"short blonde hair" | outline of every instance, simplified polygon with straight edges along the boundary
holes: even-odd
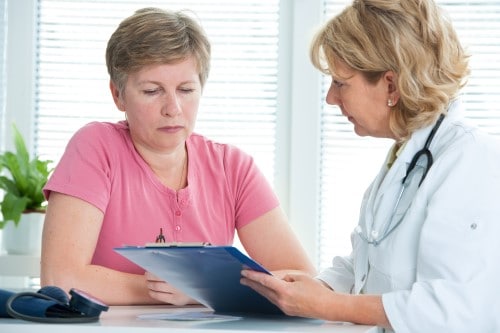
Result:
[[[137,11],[131,16],[122,21],[109,40],[106,51],[106,62],[110,78],[117,86],[119,90],[123,91],[128,75],[150,65],[163,64],[170,64],[182,61],[189,57],[193,56],[197,64],[201,86],[203,87],[208,77],[210,68],[210,57],[211,47],[203,29],[196,21],[185,13],[168,11],[157,8],[144,8]]]
[[[397,82],[400,98],[391,115],[390,126],[395,136],[403,140],[417,129],[434,122],[438,114],[445,112],[450,101],[456,98],[460,90],[465,84],[469,73],[468,60],[469,56],[464,52],[451,22],[432,0],[354,0],[352,4],[344,9],[341,13],[328,21],[315,35],[311,43],[310,56],[314,66],[326,74],[335,74],[335,59],[341,60],[353,69],[362,73],[369,82],[376,83],[386,71],[391,70],[397,74]]]

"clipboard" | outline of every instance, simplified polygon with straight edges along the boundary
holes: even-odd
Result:
[[[128,246],[113,249],[139,266],[163,279],[178,289],[212,310],[218,314],[252,315],[250,314],[285,315],[280,309],[254,290],[240,284],[241,270],[247,268],[270,274],[265,268],[233,246],[180,246],[176,244],[172,246],[164,245],[154,245],[134,247]]]

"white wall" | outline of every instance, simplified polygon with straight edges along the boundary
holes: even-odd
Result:
[[[34,116],[33,109],[34,94],[35,44],[34,35],[35,37],[35,0],[7,0],[7,8],[8,22],[6,52],[6,103],[4,124],[5,132],[3,138],[7,148],[11,147],[12,141],[11,123],[16,123],[16,125],[24,136],[28,145],[31,145],[33,139],[32,134],[32,120]]]

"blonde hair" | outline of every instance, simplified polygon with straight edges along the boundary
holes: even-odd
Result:
[[[161,64],[172,64],[193,56],[196,60],[201,86],[203,87],[208,77],[210,66],[210,44],[201,26],[193,19],[183,12],[173,12],[155,8],[144,8],[137,11],[131,16],[122,21],[109,39],[106,51],[106,62],[110,78],[117,86],[121,92],[126,84],[128,74],[136,72],[146,66]]]
[[[391,70],[397,74],[397,85],[400,95],[399,102],[391,109],[390,128],[397,137],[404,140],[416,130],[435,121],[438,114],[445,112],[450,101],[456,98],[460,90],[465,84],[469,73],[468,60],[469,56],[464,52],[451,22],[432,0],[356,0],[338,15],[328,21],[315,35],[311,44],[310,55],[313,65],[322,72],[335,75],[335,59],[341,60],[353,69],[361,72],[368,81],[373,83],[377,82],[385,71]]]

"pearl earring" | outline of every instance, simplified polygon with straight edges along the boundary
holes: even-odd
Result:
[[[391,107],[394,106],[393,101],[392,99],[388,99],[387,104],[390,108]]]

